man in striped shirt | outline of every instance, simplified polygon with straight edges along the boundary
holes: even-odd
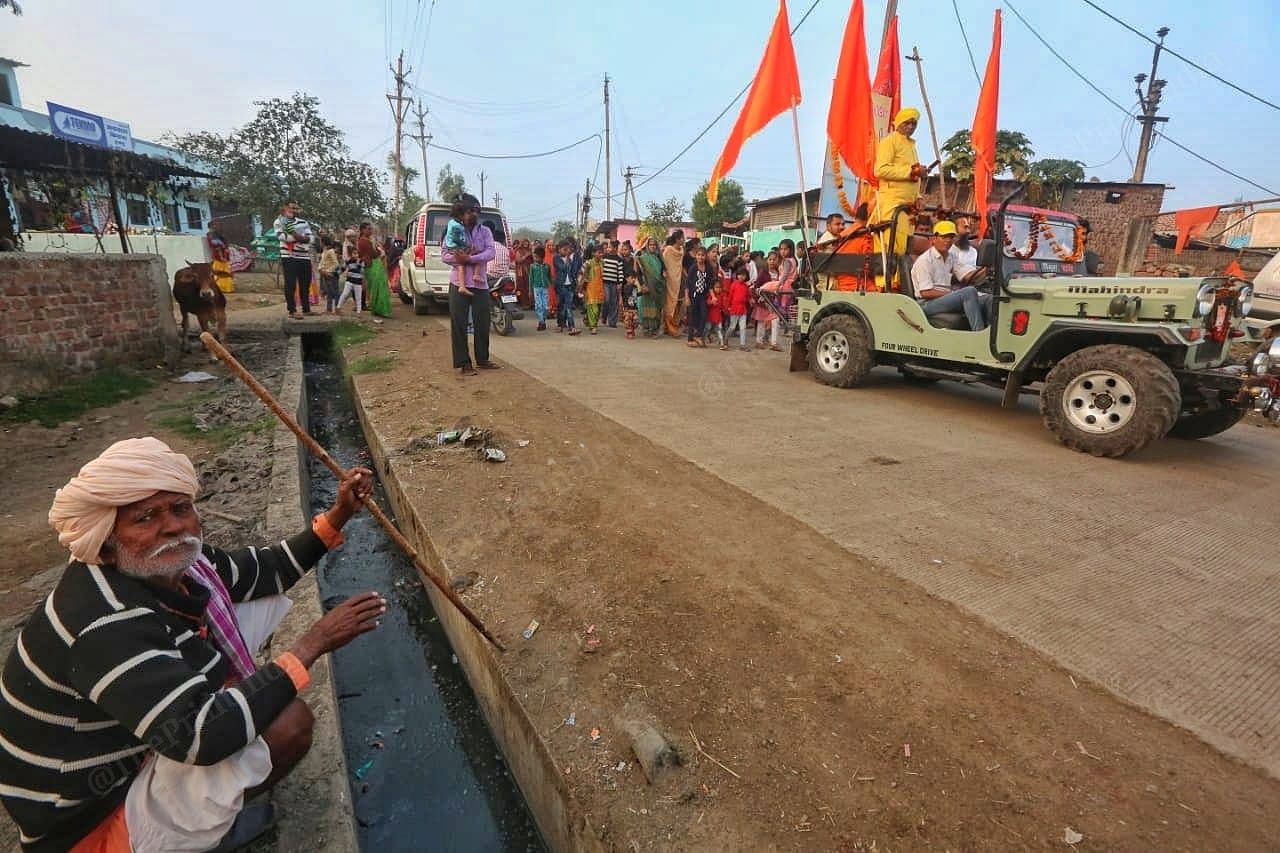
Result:
[[[299,209],[297,201],[288,201],[281,207],[281,214],[274,222],[274,230],[280,246],[281,269],[284,283],[286,301],[289,317],[299,319],[298,308],[304,314],[310,314],[310,287],[312,276],[313,235],[310,223],[298,215]]]
[[[73,556],[56,588],[29,617],[0,675],[0,799],[19,827],[27,851],[201,851],[236,847],[270,825],[269,806],[244,807],[245,799],[284,777],[309,750],[313,715],[297,695],[309,683],[308,668],[320,656],[375,628],[387,605],[376,592],[353,597],[324,615],[292,648],[259,668],[252,657],[289,607],[283,593],[342,539],[339,531],[373,487],[370,471],[351,469],[332,508],[315,518],[310,528],[270,547],[224,551],[202,543],[200,518],[194,505],[199,483],[190,461],[153,437],[118,441],[57,492],[48,518]]]

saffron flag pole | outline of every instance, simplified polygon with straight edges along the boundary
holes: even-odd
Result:
[[[801,98],[799,78],[790,31],[786,2],[782,0],[764,54],[738,118],[713,169],[708,185],[708,203],[715,206],[718,196],[718,184],[734,166],[744,143],[787,109],[794,111]],[[803,185],[801,201],[803,207]]]
[[[863,182],[875,185],[874,166],[877,139],[873,118],[872,94],[865,41],[863,0],[854,0],[846,27],[834,83],[828,117],[827,133],[834,160],[836,154],[848,165],[850,170]]]
[[[1000,58],[1002,35],[1002,20],[1001,11],[996,9],[992,45],[986,68],[971,133],[974,155],[974,203],[980,219],[979,234],[985,234],[988,222],[988,200],[996,169],[996,147],[1000,74]]]

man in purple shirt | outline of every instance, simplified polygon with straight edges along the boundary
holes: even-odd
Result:
[[[467,250],[442,248],[441,259],[452,267],[450,282],[450,304],[453,366],[464,376],[475,375],[467,340],[467,328],[470,323],[474,326],[475,367],[498,370],[499,366],[489,359],[489,339],[491,300],[487,276],[487,266],[495,257],[494,239],[490,229],[478,221],[480,202],[471,194],[463,194],[460,199],[465,207],[462,220],[467,236]]]

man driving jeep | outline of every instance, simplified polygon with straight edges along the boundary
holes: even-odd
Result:
[[[953,289],[952,278],[957,272],[955,258],[951,252],[956,236],[956,225],[950,221],[942,219],[934,226],[930,249],[919,256],[912,267],[911,280],[915,297],[922,307],[926,316],[963,311],[971,331],[982,331],[989,325],[990,303],[971,284]],[[965,273],[972,278],[984,272],[980,267]]]

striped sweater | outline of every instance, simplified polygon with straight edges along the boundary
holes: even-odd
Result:
[[[53,591],[28,619],[0,675],[0,799],[19,826],[25,851],[68,850],[121,803],[150,749],[181,762],[206,766],[221,761],[253,741],[297,694],[291,679],[276,663],[268,664],[234,687],[225,687],[231,669],[204,629],[204,612],[210,595],[202,585],[187,579],[185,594],[152,586],[110,568],[72,562]],[[204,553],[217,569],[234,602],[283,593],[320,559],[327,549],[318,536],[309,530],[270,547],[225,552],[205,545]]]

